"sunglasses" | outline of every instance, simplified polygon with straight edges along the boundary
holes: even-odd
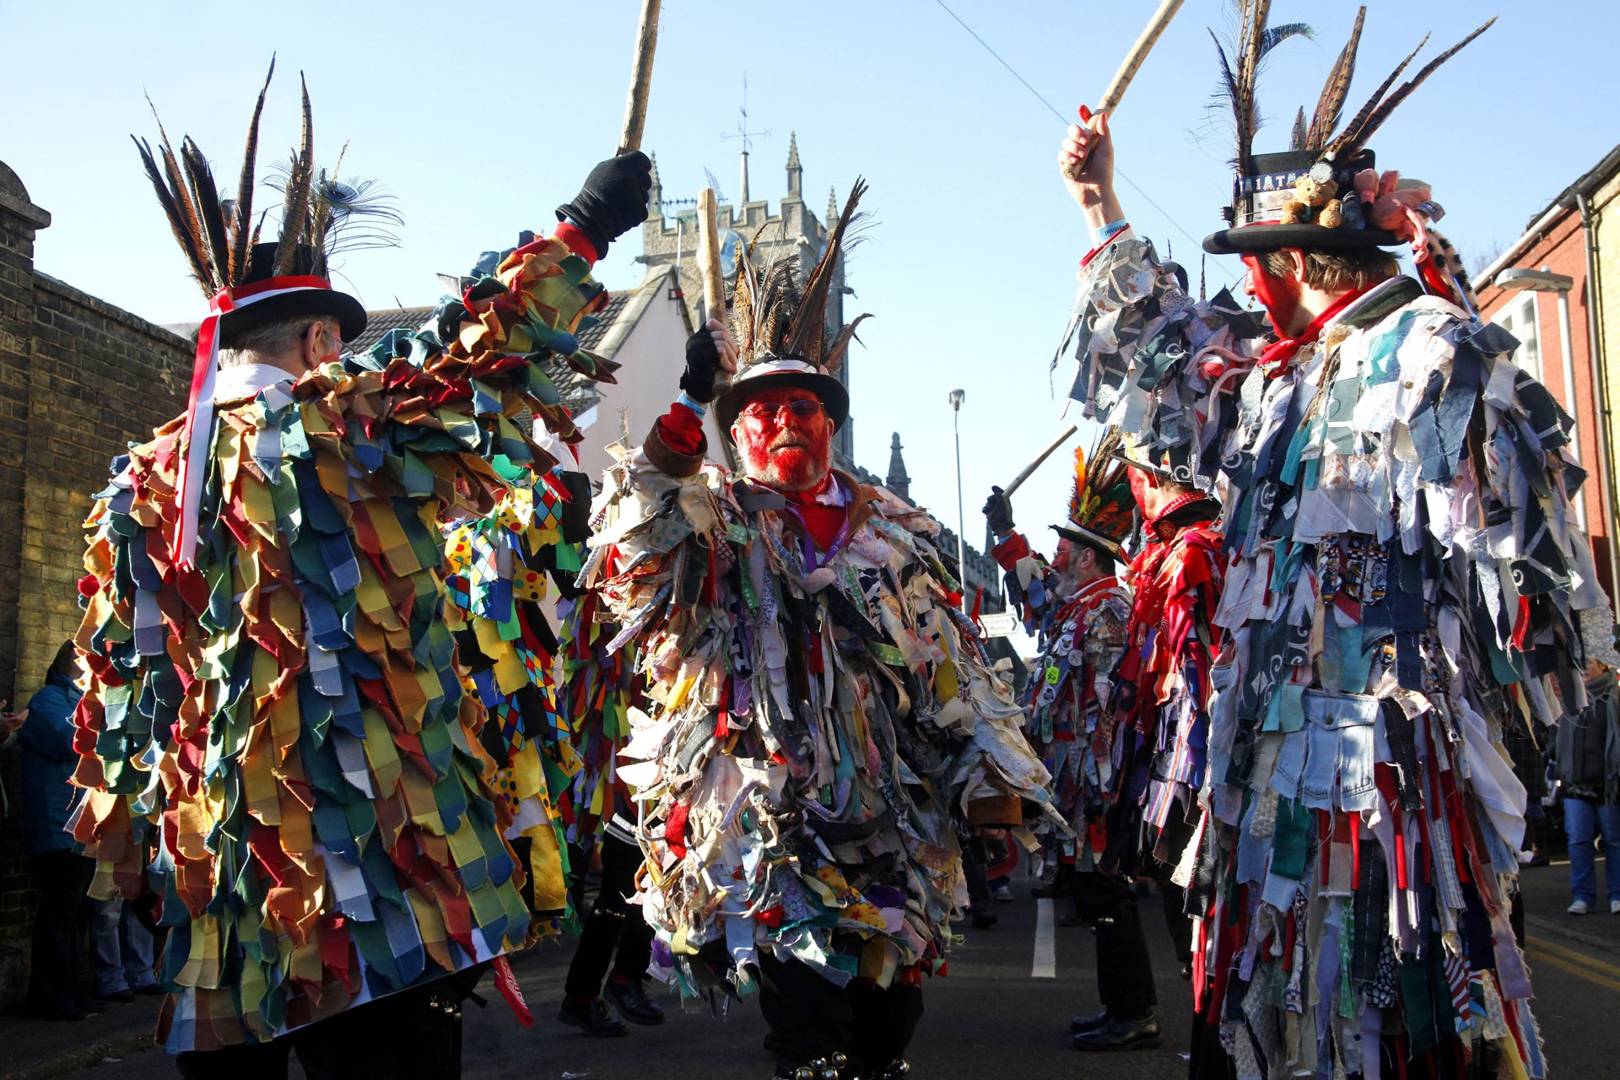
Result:
[[[774,405],[761,402],[750,403],[739,411],[739,416],[758,422],[779,418],[785,408],[797,419],[808,419],[825,410],[822,401],[811,398],[801,398]]]

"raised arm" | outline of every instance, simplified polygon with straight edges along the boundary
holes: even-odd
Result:
[[[1069,128],[1057,154],[1060,174],[1093,231],[1094,245],[1080,261],[1078,297],[1053,362],[1071,350],[1078,367],[1068,396],[1083,404],[1085,415],[1134,434],[1154,461],[1173,469],[1182,481],[1213,477],[1218,450],[1218,424],[1202,430],[1219,411],[1208,397],[1235,391],[1235,380],[1221,378],[1232,370],[1246,370],[1261,328],[1226,289],[1206,301],[1189,297],[1185,273],[1177,264],[1160,262],[1151,242],[1132,231],[1114,189],[1114,148],[1106,115]]]

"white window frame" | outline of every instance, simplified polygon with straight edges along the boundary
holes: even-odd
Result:
[[[1513,357],[1514,362],[1539,382],[1544,382],[1544,356],[1540,340],[1538,292],[1526,291],[1498,310],[1491,320],[1513,334],[1520,344]]]

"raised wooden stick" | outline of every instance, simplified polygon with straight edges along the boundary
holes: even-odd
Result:
[[[1110,112],[1117,107],[1124,94],[1148,54],[1182,5],[1183,0],[1162,0],[1152,19],[1137,40],[1106,90],[1095,106],[1094,112]]]
[[[1064,443],[1076,433],[1077,426],[1071,425],[1053,441],[1003,489],[1003,494],[1009,497]]]
[[[1115,109],[1149,53],[1182,5],[1183,0],[1163,0],[1154,15],[1127,55],[1125,59],[1091,113],[1092,117],[1104,113],[1110,113]],[[1066,166],[1067,175],[1072,179],[1078,179],[1087,159],[1083,158]]]
[[[643,0],[638,30],[631,85],[617,155],[640,150],[645,123],[657,39],[661,0]]]
[[[714,189],[706,187],[698,192],[697,209],[699,238],[698,243],[698,264],[702,278],[705,317],[724,320],[726,308],[726,288],[721,262],[721,242],[717,219],[716,195]]]

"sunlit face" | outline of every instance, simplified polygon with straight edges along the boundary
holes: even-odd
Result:
[[[1309,325],[1310,317],[1301,309],[1302,281],[1294,276],[1278,277],[1268,272],[1258,256],[1244,253],[1242,260],[1246,268],[1245,293],[1260,303],[1264,309],[1273,328],[1280,336],[1289,337],[1300,333]]]
[[[820,486],[829,473],[834,424],[817,395],[800,387],[762,389],[743,407],[731,428],[746,474],[750,479],[784,491],[808,491]]]

